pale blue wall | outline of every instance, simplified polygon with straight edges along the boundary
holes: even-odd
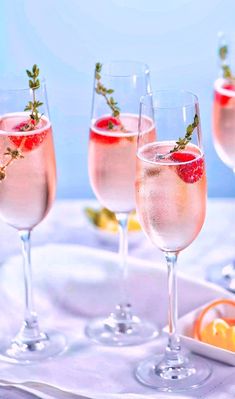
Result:
[[[74,0],[0,0],[0,48],[1,52],[0,73],[7,72],[16,73],[30,66],[34,63],[38,63],[47,79],[51,114],[55,135],[59,181],[58,182],[58,197],[87,197],[92,196],[87,174],[87,144],[92,88],[93,68],[96,60],[105,61],[119,59],[140,60],[149,64],[152,72],[152,83],[154,88],[174,86],[189,89],[198,94],[200,99],[202,122],[207,158],[209,189],[209,196],[235,196],[235,179],[231,171],[224,166],[215,153],[212,143],[210,118],[213,80],[218,75],[216,54],[217,32],[223,29],[229,33],[235,30],[235,0]]]

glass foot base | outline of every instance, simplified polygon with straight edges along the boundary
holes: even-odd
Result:
[[[85,331],[88,337],[92,339],[94,342],[110,346],[122,346],[137,345],[151,340],[157,337],[159,333],[158,329],[152,324],[148,322],[140,320],[138,317],[132,316],[131,320],[119,320],[111,316],[107,319],[95,319],[87,326]]]
[[[207,267],[207,272],[206,276],[207,280],[208,280],[219,285],[228,290],[231,292],[235,293],[235,260],[230,260],[227,264],[221,265],[213,265],[208,268]]]
[[[185,360],[182,364],[175,366],[169,366],[164,360],[164,355],[158,355],[140,363],[136,370],[136,377],[143,384],[156,389],[160,391],[175,392],[183,391],[201,386],[210,376],[212,371],[208,362],[194,355],[190,355],[190,358]]]
[[[55,331],[49,331],[47,334],[41,333],[39,338],[34,340],[29,343],[25,342],[22,342],[16,338],[12,341],[10,345],[5,344],[1,345],[0,350],[1,359],[7,361],[7,362],[25,364],[34,363],[38,362],[55,357],[65,351],[66,347],[66,339],[63,334]]]

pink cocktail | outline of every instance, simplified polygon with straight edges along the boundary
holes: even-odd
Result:
[[[5,79],[3,84],[6,88],[0,87],[0,219],[17,230],[21,241],[24,273],[25,303],[24,321],[17,335],[13,338],[6,336],[0,343],[0,352],[8,361],[25,364],[44,360],[55,356],[64,350],[66,345],[65,337],[57,331],[51,330],[44,332],[40,327],[34,304],[30,244],[31,232],[45,217],[49,211],[55,198],[56,184],[56,167],[51,123],[49,117],[45,81],[40,79],[40,70],[35,63],[31,70],[25,70],[28,78],[13,78]]]
[[[235,172],[235,82],[228,58],[229,52],[228,46],[224,43],[224,36],[222,36],[223,42],[219,48],[220,61],[223,74],[223,78],[218,78],[214,84],[214,94],[212,114],[212,129],[214,145],[217,153],[222,162]],[[235,291],[235,260],[229,257],[224,262],[224,264],[217,264],[213,263],[207,270],[207,278],[211,281],[220,285],[234,293]]]
[[[204,169],[204,158],[202,153],[197,146],[188,144],[185,150],[162,159],[156,158],[156,154],[167,154],[172,148],[174,143],[155,142],[142,147],[138,153],[137,164],[137,177],[136,181],[137,207],[142,227],[153,243],[164,251],[180,251],[187,247],[197,236],[200,231],[205,219],[206,203],[206,177]]]
[[[132,62],[125,62],[121,61],[103,65],[97,62],[95,69],[91,124],[90,128],[89,141],[88,163],[90,182],[95,195],[102,205],[115,213],[119,228],[119,262],[121,273],[119,292],[119,302],[107,318],[98,318],[90,322],[86,329],[87,335],[94,341],[108,345],[118,346],[140,344],[157,336],[159,331],[155,326],[147,321],[142,320],[134,314],[129,300],[126,286],[127,270],[128,238],[127,225],[130,212],[135,209],[135,175],[137,142],[139,126],[139,98],[150,90],[149,71],[145,64]],[[142,122],[143,138],[147,143],[155,138],[155,129],[153,121],[146,117]]]
[[[235,168],[235,84],[230,83],[226,80],[221,78],[216,81],[214,87],[213,115],[212,117],[213,127],[213,134],[215,147],[218,154],[222,161],[229,167],[234,170]]]
[[[134,188],[136,164],[136,154],[138,131],[138,115],[125,114],[120,116],[120,120],[121,124],[112,132],[104,127],[99,127],[100,121],[104,120],[104,118],[93,121],[90,132],[89,153],[89,169],[90,179],[93,190],[101,204],[114,212],[130,212],[135,209],[135,188]],[[145,119],[146,129],[145,134],[146,138],[146,142],[153,140],[155,136],[155,129],[151,120]],[[124,133],[119,126],[125,126],[126,131]]]
[[[56,182],[56,170],[53,144],[51,123],[44,115],[34,131],[22,132],[18,129],[28,118],[27,113],[13,113],[4,115],[0,119],[0,140],[1,164],[7,164],[9,160],[9,155],[7,155],[7,148],[17,149],[21,151],[22,158],[14,160],[5,168],[6,177],[0,182],[0,216],[5,222],[19,230],[27,229],[31,229],[43,220],[51,207],[55,196]]]
[[[177,392],[201,385],[211,375],[211,369],[207,363],[190,354],[189,356],[181,350],[180,338],[177,332],[177,284],[176,271],[178,255],[196,239],[204,223],[206,210],[206,177],[204,155],[202,144],[199,105],[197,97],[191,93],[180,90],[162,90],[145,96],[141,99],[140,112],[140,126],[142,126],[142,120],[147,117],[155,121],[157,136],[152,142],[146,143],[143,139],[142,129],[140,127],[137,154],[136,195],[137,211],[141,225],[146,235],[164,254],[168,273],[168,326],[169,332],[168,343],[164,354],[158,354],[141,362],[136,370],[136,376],[142,383],[162,391]],[[158,287],[159,292],[163,295],[162,287]],[[184,292],[185,298],[188,292]]]

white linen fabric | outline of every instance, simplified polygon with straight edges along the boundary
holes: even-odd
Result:
[[[94,317],[109,314],[118,300],[119,293],[118,286],[118,257],[113,253],[76,245],[49,245],[34,248],[32,253],[35,287],[35,302],[42,330],[58,329],[68,336],[68,350],[59,357],[40,363],[25,366],[0,362],[0,381],[23,384],[38,393],[38,397],[44,397],[74,398],[80,395],[94,399],[132,399],[165,398],[175,397],[184,398],[226,399],[235,397],[235,368],[210,360],[213,370],[213,374],[206,384],[200,388],[180,395],[160,393],[141,384],[134,378],[134,370],[139,361],[163,350],[166,343],[165,335],[145,345],[121,348],[105,347],[91,343],[84,333],[84,326]],[[128,284],[130,300],[137,314],[163,327],[167,322],[167,284],[165,266],[130,257]],[[23,315],[23,280],[20,255],[9,259],[0,269],[0,329],[2,337],[11,336],[18,331]],[[229,295],[214,285],[195,279],[191,279],[179,273],[179,316],[215,298]],[[65,391],[55,393],[54,387]]]

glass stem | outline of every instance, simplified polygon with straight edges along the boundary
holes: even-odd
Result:
[[[128,306],[127,291],[126,285],[127,281],[127,267],[128,245],[128,213],[117,213],[116,216],[118,222],[119,230],[119,247],[120,269],[121,274],[120,283],[120,306],[124,308]]]
[[[165,257],[167,262],[168,274],[168,317],[169,333],[168,344],[166,350],[166,359],[169,364],[173,366],[183,363],[183,358],[181,354],[180,340],[177,331],[178,307],[177,284],[176,269],[178,252],[166,252]]]
[[[21,240],[22,248],[23,261],[24,271],[25,298],[25,312],[24,323],[19,335],[20,341],[25,341],[39,338],[40,334],[39,328],[38,326],[37,315],[34,309],[33,294],[32,274],[31,267],[30,244],[30,230],[20,230],[19,235]]]

